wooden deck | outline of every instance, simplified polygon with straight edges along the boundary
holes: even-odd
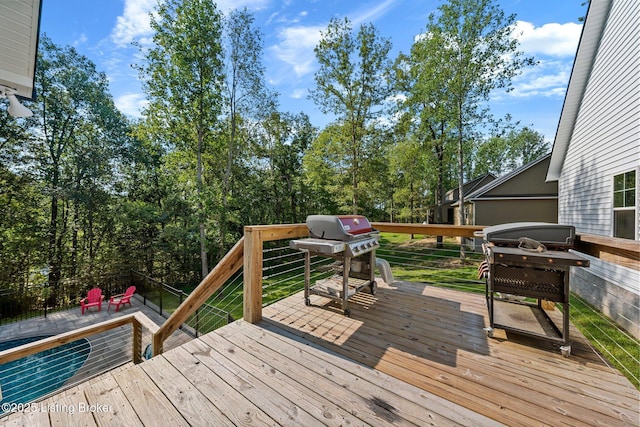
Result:
[[[344,317],[339,309],[326,306],[327,300],[312,295],[312,306],[306,307],[300,293],[264,309],[264,320],[255,326],[241,320],[136,366],[127,365],[49,398],[24,411],[0,419],[2,425],[283,425],[302,426],[325,425],[454,425],[477,426],[506,424],[511,426],[552,425],[638,426],[640,394],[617,370],[608,367],[572,328],[572,357],[564,359],[556,349],[497,333],[489,339],[483,330],[488,323],[485,296],[441,289],[414,283],[395,283],[392,287],[380,284],[376,295],[359,294],[350,300],[351,318]]]

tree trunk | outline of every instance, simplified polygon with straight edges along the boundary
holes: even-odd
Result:
[[[200,243],[201,271],[203,280],[208,274],[208,262],[206,246],[206,237],[204,221],[204,205],[202,201],[204,197],[202,193],[203,181],[202,175],[203,171],[202,161],[203,139],[203,135],[202,126],[198,130],[197,168],[197,182],[198,204],[199,231]]]
[[[48,301],[45,303],[49,306],[55,307],[57,300],[57,292],[61,276],[60,266],[57,262],[58,258],[56,254],[57,230],[58,204],[57,194],[54,193],[51,197],[51,208],[50,221],[48,233],[48,277],[48,286],[54,289],[49,295]]]
[[[458,170],[459,192],[459,225],[465,225],[465,203],[463,187],[464,189],[464,167],[463,150],[462,117],[461,113],[459,118],[460,122],[458,140]],[[460,249],[460,258],[465,259],[466,257],[463,236],[460,239],[461,244]]]

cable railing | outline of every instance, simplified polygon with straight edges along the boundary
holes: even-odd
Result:
[[[606,316],[577,295],[572,293],[570,297],[570,307],[569,316],[572,323],[576,326],[595,349],[604,356],[602,360],[608,365],[613,365],[631,381],[640,390],[640,342]]]
[[[228,253],[223,258],[209,273],[200,284],[177,308],[158,330],[154,333],[151,352],[154,356],[162,353],[165,340],[186,322],[188,322],[195,315],[197,321],[199,315],[198,310],[240,269],[243,264],[244,258],[244,239],[240,239]]]
[[[131,271],[132,283],[138,288],[143,299],[143,304],[151,308],[167,319],[173,312],[190,295],[184,291],[178,289],[142,274],[136,271]],[[181,327],[183,331],[195,337],[205,334],[234,320],[232,314],[223,307],[218,306],[213,299],[212,303],[204,302],[198,310],[189,317]]]
[[[2,404],[0,411],[0,417],[9,413],[29,411],[31,403],[68,388],[127,363],[140,363],[142,359],[142,341],[149,341],[157,326],[140,311],[130,315],[118,317],[104,322],[52,336],[39,336],[18,338],[0,343],[0,400]]]

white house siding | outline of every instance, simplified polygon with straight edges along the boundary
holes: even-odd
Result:
[[[563,123],[570,123],[575,102],[579,100],[579,108],[558,178],[558,223],[575,225],[577,232],[607,236],[613,236],[613,176],[636,169],[636,190],[640,176],[640,0],[612,0],[606,22],[582,98],[576,100],[577,92],[573,92],[569,104],[565,101],[567,120]],[[640,272],[588,256],[591,268],[574,268],[571,273],[571,290],[594,305],[634,336],[640,339]],[[586,38],[583,33],[580,49],[588,53],[598,42],[596,24]],[[579,85],[589,68],[583,60],[579,69],[573,69],[572,77]],[[609,1],[592,0],[596,20]],[[636,222],[640,223],[638,203],[640,199],[637,191],[636,200]],[[566,136],[566,129],[559,127],[560,145]],[[639,223],[636,227],[636,240],[640,229]],[[557,168],[552,168],[554,173],[558,172]]]
[[[640,71],[640,2],[636,0],[614,0],[609,15],[586,89],[584,94],[559,181],[559,223],[575,225],[577,232],[613,236],[613,223],[612,192],[614,175],[636,169],[636,181],[640,180]],[[636,206],[636,219],[640,216]],[[636,239],[638,235],[639,225],[636,230]]]

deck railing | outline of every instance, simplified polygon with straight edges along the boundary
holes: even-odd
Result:
[[[100,333],[118,328],[127,325],[132,325],[132,359],[133,363],[140,363],[142,352],[141,348],[142,344],[141,338],[142,334],[142,329],[145,328],[153,333],[158,329],[157,325],[141,312],[137,312],[129,315],[119,317],[93,325],[84,327],[50,337],[28,344],[6,350],[0,351],[0,365],[17,360],[24,357],[84,338],[87,338]]]
[[[201,303],[207,300],[224,284],[227,279],[242,267],[244,285],[242,306],[244,320],[253,323],[259,322],[262,317],[263,298],[270,298],[271,289],[279,291],[282,281],[291,282],[291,293],[299,291],[303,276],[297,277],[301,267],[289,258],[296,254],[287,254],[288,240],[308,236],[308,230],[305,224],[294,224],[290,225],[266,225],[245,227],[245,235],[182,305],[175,312],[154,337],[154,354],[162,353],[162,341],[175,330],[181,323],[195,312]],[[419,273],[422,280],[438,285],[453,287],[461,290],[483,292],[484,282],[476,280],[467,271],[462,279],[458,274],[446,276],[450,272],[441,273],[436,271],[441,267],[432,259],[441,255],[443,264],[448,269],[458,255],[455,245],[444,251],[438,251],[438,255],[428,255],[428,266],[423,268],[417,260],[425,257],[425,251],[413,252],[396,247],[390,248],[383,245],[378,251],[379,257],[388,259],[393,270],[430,269],[435,271],[426,278],[424,274]],[[474,238],[474,232],[484,228],[477,226],[459,226],[449,225],[372,223],[373,227],[382,232],[411,235],[434,236],[447,236],[455,238],[465,238],[467,244]],[[596,253],[611,262],[613,256],[622,265],[632,265],[638,252],[633,249],[638,242],[619,241],[622,239],[610,239],[606,242],[586,235],[578,239],[578,249],[592,254]],[[283,241],[280,245],[267,251],[278,251],[278,259],[271,259],[271,254],[265,252],[265,242]],[[467,260],[467,267],[479,258],[476,254]],[[275,274],[268,271],[272,265],[276,265]],[[432,249],[435,254],[437,246]]]
[[[243,319],[254,324],[262,319],[262,306],[273,299],[272,293],[279,293],[285,286],[290,294],[300,291],[304,277],[300,272],[302,258],[300,252],[289,249],[288,240],[308,236],[308,230],[305,224],[245,226],[245,234],[192,293],[186,297],[165,323],[159,329],[151,323],[146,327],[153,332],[153,356],[162,353],[164,341],[177,329],[198,315],[198,311],[206,301],[216,294],[233,276],[233,286],[239,288],[239,280],[244,282],[242,295],[233,296],[242,307]],[[436,285],[448,286],[467,291],[483,291],[485,285],[467,272],[462,280],[460,275],[446,275],[436,270],[448,269],[454,264],[459,268],[462,264],[456,260],[460,248],[450,239],[441,247],[441,238],[432,247],[416,249],[384,244],[378,251],[378,256],[389,261],[393,269],[401,274],[410,274],[410,270],[418,271],[420,280]],[[140,326],[145,320],[136,314],[75,331],[12,350],[0,352],[0,364],[37,351],[75,340],[129,323],[133,324],[132,353],[129,359],[136,363],[140,361],[141,345],[139,337]],[[626,241],[585,235],[578,238],[577,247],[580,251],[628,266],[637,270],[640,242]],[[483,228],[472,226],[373,223],[374,228],[382,232],[423,236],[447,236],[455,238],[474,238],[474,232]],[[479,258],[477,253],[464,263],[467,269]],[[434,270],[433,275],[423,273],[428,270]],[[282,293],[280,299],[288,294]],[[323,262],[318,260],[317,266]]]
[[[154,336],[153,343],[153,355],[162,353],[164,340],[170,335],[206,301],[213,296],[228,279],[242,266],[244,270],[243,311],[243,319],[254,324],[262,320],[263,288],[264,243],[281,240],[288,240],[308,236],[308,227],[304,224],[286,224],[284,225],[266,225],[248,226],[244,228],[245,235],[229,252],[192,293],[173,313],[170,317]],[[373,225],[377,230],[400,233],[473,238],[474,232],[483,228],[475,226],[431,225],[374,223]]]
[[[640,241],[587,234],[582,234],[577,236],[575,247],[577,251],[593,256],[599,259],[631,269],[640,271]]]
[[[49,393],[57,392],[61,386],[68,387],[115,368],[128,362],[139,363],[143,360],[142,346],[143,332],[154,333],[158,326],[140,311],[132,314],[119,317],[89,326],[30,342],[0,351],[0,393],[4,404],[0,416],[11,410],[12,404],[26,404],[36,399],[42,398]],[[28,341],[20,338],[16,343]]]
[[[175,331],[207,301],[243,264],[244,254],[245,238],[241,238],[227,254],[211,271],[198,286],[180,305],[154,334],[152,347],[153,355],[162,354],[164,341]]]

